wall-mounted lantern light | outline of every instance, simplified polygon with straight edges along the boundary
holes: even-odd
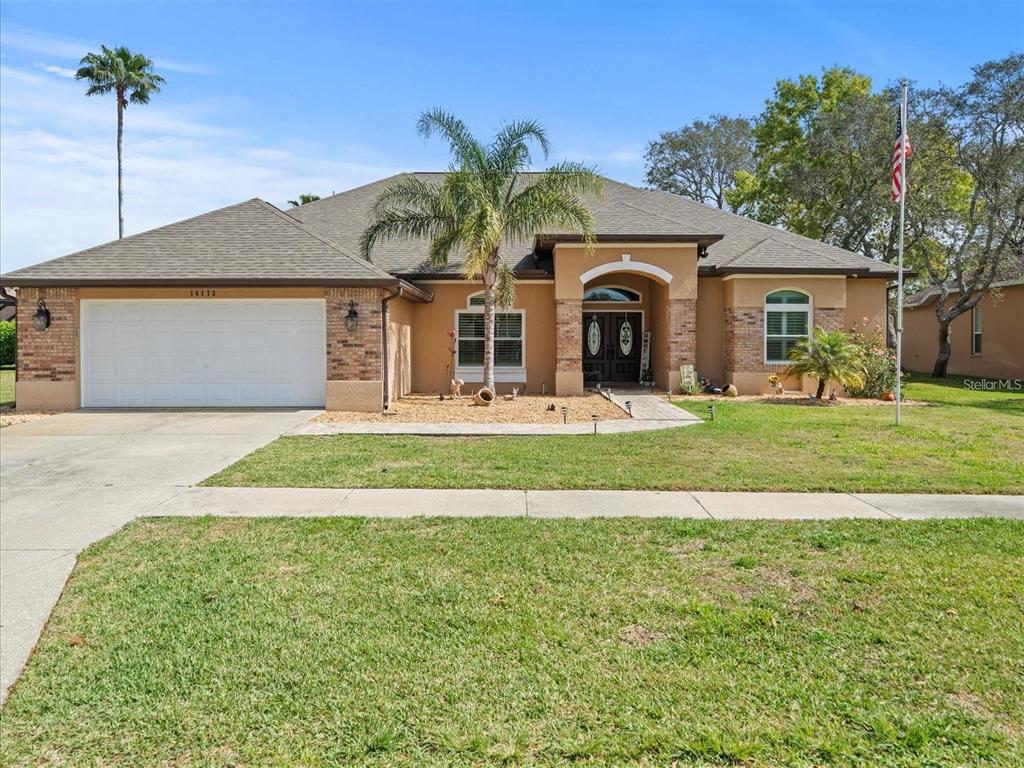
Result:
[[[40,331],[46,330],[50,323],[50,312],[46,306],[45,301],[40,299],[37,304],[37,309],[32,318],[33,324],[36,329]]]
[[[349,332],[353,332],[357,330],[358,326],[358,314],[355,301],[350,299],[348,311],[346,318],[346,325]]]

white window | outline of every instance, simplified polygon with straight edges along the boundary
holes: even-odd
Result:
[[[526,382],[525,355],[525,310],[495,310],[495,330],[494,353],[495,381],[500,382]],[[478,293],[468,298],[467,309],[456,311],[456,377],[472,382],[482,380],[484,341],[483,293]]]
[[[768,294],[765,299],[765,362],[774,364],[789,363],[788,353],[801,341],[808,337],[811,320],[811,312],[810,297],[805,293],[795,290],[780,290]]]
[[[980,306],[975,306],[972,311],[972,355],[979,356],[982,354],[982,310]]]

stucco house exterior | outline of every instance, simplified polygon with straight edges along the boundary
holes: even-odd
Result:
[[[947,368],[949,374],[993,378],[1024,378],[1024,278],[996,281],[975,308],[953,320],[950,326],[951,356]],[[938,290],[930,289],[908,299],[904,312],[903,357],[904,368],[918,372],[931,372],[938,353],[938,323],[935,313]]]
[[[427,266],[425,241],[391,241],[374,252],[372,263],[358,257],[358,243],[383,180],[286,211],[254,199],[0,276],[0,285],[18,287],[18,408],[300,406],[375,411],[408,392],[446,392],[452,375],[467,381],[467,390],[482,379],[482,312],[479,283],[465,280],[456,261],[440,272]],[[895,275],[892,266],[666,193],[637,188],[608,179],[601,198],[590,200],[599,242],[591,254],[573,233],[540,232],[529,242],[507,242],[501,252],[519,278],[515,304],[497,316],[497,387],[561,395],[578,394],[591,385],[635,385],[647,369],[658,388],[678,387],[681,367],[749,394],[768,391],[768,374],[785,370],[786,351],[813,326],[837,329],[867,321],[884,328],[887,283]],[[32,318],[41,310],[48,312],[49,324],[41,331]]]

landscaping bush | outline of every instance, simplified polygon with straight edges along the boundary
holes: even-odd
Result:
[[[869,329],[866,320],[859,326],[850,330],[853,343],[859,348],[863,362],[864,374],[862,386],[847,386],[847,395],[857,398],[879,398],[884,392],[894,392],[896,383],[896,366],[895,351],[887,346],[883,332],[878,326]]]
[[[15,344],[16,334],[14,321],[2,321],[0,324],[0,366],[13,366],[15,363]]]

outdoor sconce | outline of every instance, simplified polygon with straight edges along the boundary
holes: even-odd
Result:
[[[37,310],[32,317],[32,321],[35,328],[40,331],[44,331],[49,327],[50,321],[50,312],[46,306],[45,301],[40,298],[37,305]]]
[[[358,326],[358,313],[356,307],[356,302],[350,299],[348,311],[346,318],[346,325],[349,332],[353,332],[357,330]]]

